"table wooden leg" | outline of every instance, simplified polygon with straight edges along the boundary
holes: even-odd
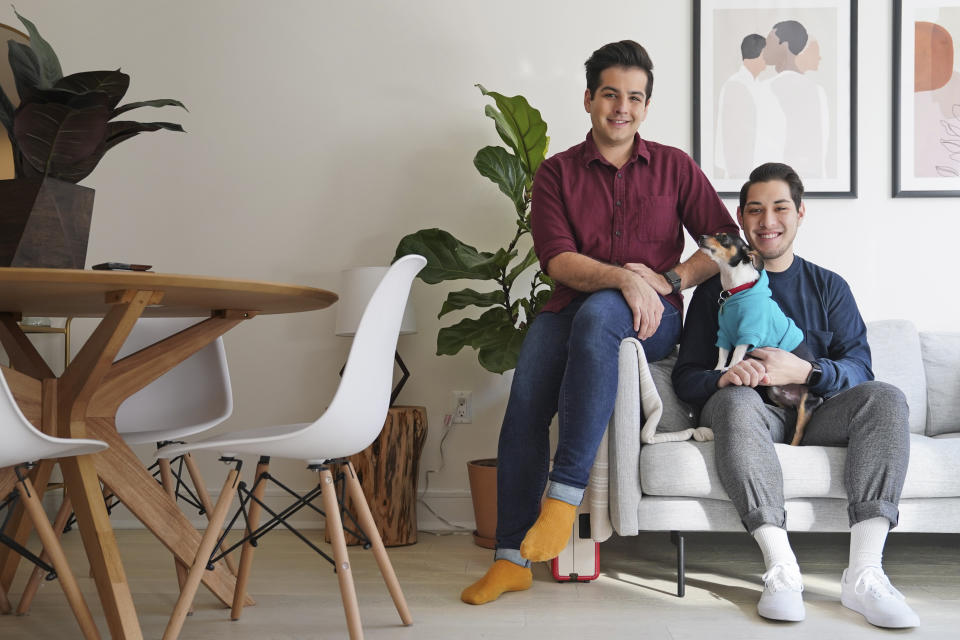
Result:
[[[143,638],[115,538],[102,496],[101,488],[93,456],[88,455],[74,458],[63,458],[60,462],[68,492],[75,513],[87,556],[92,568],[100,599],[112,638],[138,640]]]

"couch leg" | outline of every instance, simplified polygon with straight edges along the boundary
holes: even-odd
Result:
[[[677,593],[678,597],[684,597],[685,593],[685,557],[684,538],[682,534],[676,531],[671,531],[671,541],[677,548]]]

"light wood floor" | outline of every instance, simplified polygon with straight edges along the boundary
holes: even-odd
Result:
[[[357,547],[350,547],[367,639],[520,639],[587,637],[604,639],[717,639],[808,638],[818,640],[900,637],[939,639],[960,637],[960,535],[891,534],[885,557],[885,569],[921,616],[922,627],[908,632],[879,631],[839,605],[839,575],[846,563],[847,536],[831,534],[791,535],[804,574],[807,620],[803,623],[769,623],[757,616],[755,606],[760,591],[761,555],[747,534],[692,534],[687,537],[687,597],[674,596],[674,551],[666,533],[611,540],[601,546],[602,577],[590,584],[558,584],[551,579],[547,564],[536,565],[534,587],[528,592],[507,594],[498,601],[478,608],[459,602],[459,590],[485,572],[493,553],[475,546],[466,535],[439,536],[421,532],[419,544],[389,551],[414,616],[415,626],[403,628],[370,554]],[[187,619],[181,638],[278,640],[347,637],[336,578],[329,565],[289,533],[278,531],[264,538],[256,554],[250,591],[258,601],[238,622],[229,622],[227,611],[203,587],[198,595],[195,614]],[[171,558],[146,532],[119,531],[117,536],[146,638],[159,638],[176,598],[176,583]],[[77,638],[79,633],[57,584],[48,582],[37,596],[30,616],[0,616],[0,640]],[[66,549],[103,633],[105,628],[86,569],[78,534],[65,535]],[[27,570],[22,567],[10,595],[15,604]],[[322,542],[322,531],[309,533]]]

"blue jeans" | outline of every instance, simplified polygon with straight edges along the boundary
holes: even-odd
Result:
[[[576,505],[580,502],[601,440],[613,412],[618,380],[618,354],[620,342],[627,337],[637,337],[633,327],[633,315],[619,290],[608,289],[581,296],[559,312],[542,312],[535,318],[523,342],[499,439],[497,472],[498,494],[497,556],[525,566],[526,562],[519,556],[520,543],[538,516],[549,469],[549,426],[554,415],[559,415],[559,434],[548,496]],[[664,307],[663,317],[657,332],[642,344],[650,362],[665,358],[679,341],[682,321],[681,312],[661,297]]]

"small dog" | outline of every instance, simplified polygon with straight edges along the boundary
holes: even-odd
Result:
[[[768,277],[763,268],[763,257],[749,247],[737,234],[720,233],[710,236],[702,236],[697,246],[719,265],[722,288],[718,321],[718,360],[715,369],[723,371],[741,361],[751,349],[761,347],[774,347],[792,352],[805,359],[813,359],[803,340],[803,333],[772,298]],[[768,387],[768,398],[780,407],[797,409],[797,423],[791,445],[798,445],[802,439],[804,429],[813,411],[824,401],[810,392],[804,384],[791,384]],[[728,366],[727,361],[731,348],[733,352]]]

